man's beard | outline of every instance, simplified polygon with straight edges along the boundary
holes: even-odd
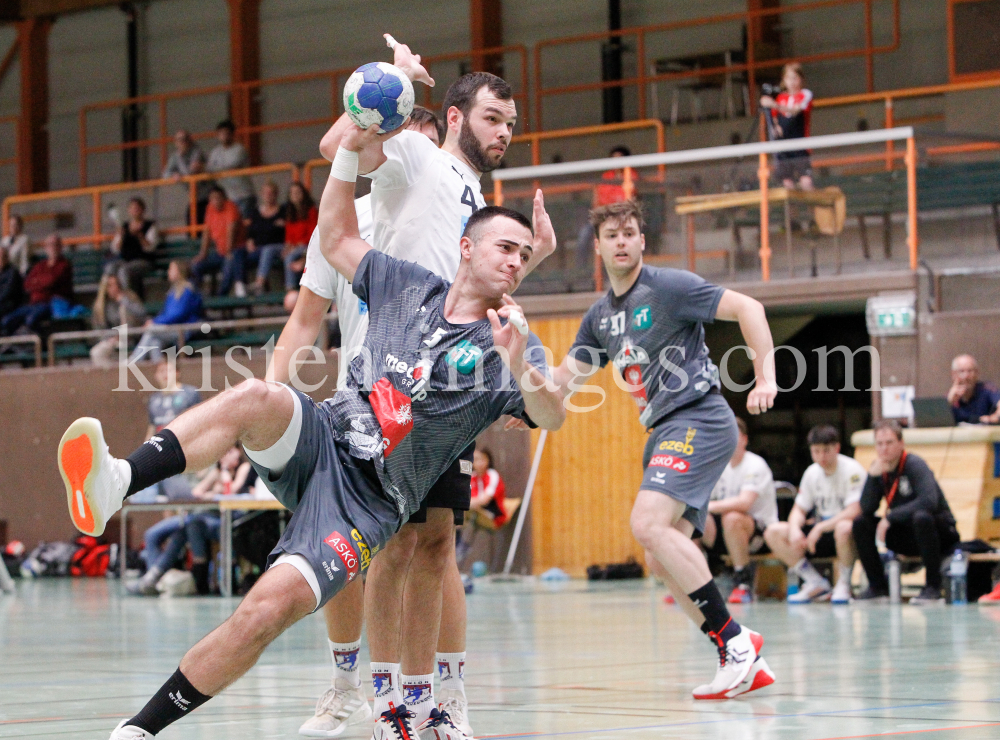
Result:
[[[494,164],[487,154],[487,150],[483,148],[472,130],[467,118],[462,123],[459,140],[459,148],[473,168],[481,174],[493,171],[498,167],[499,163]]]

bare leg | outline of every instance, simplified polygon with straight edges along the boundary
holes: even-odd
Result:
[[[218,461],[228,449],[238,442],[253,450],[264,450],[275,444],[287,428],[293,413],[293,399],[284,387],[255,379],[246,381],[189,410],[167,425],[177,438],[184,453],[188,471],[198,471]]]
[[[838,567],[849,570],[853,569],[857,556],[853,534],[853,522],[850,520],[844,520],[837,523],[834,532],[836,547]]]
[[[754,520],[748,515],[739,512],[729,511],[722,516],[723,536],[734,568],[739,569],[746,567],[750,561],[749,544],[755,530]]]
[[[296,568],[283,564],[268,570],[251,590],[232,616],[187,652],[179,666],[184,675],[198,691],[208,696],[214,696],[241,677],[255,664],[266,647],[285,630],[315,609],[316,599],[310,586]]]
[[[801,561],[806,552],[805,539],[797,546],[793,546],[789,541],[789,526],[787,522],[778,522],[768,526],[764,534],[764,539],[774,555],[778,558],[788,567],[792,567]],[[851,526],[847,526],[848,532],[853,541],[853,537],[850,533]]]
[[[328,638],[331,642],[342,643],[350,643],[361,639],[364,616],[364,587],[362,578],[356,578],[322,608],[327,630]]]
[[[425,525],[413,525],[407,524],[389,541],[384,549],[374,557],[369,568],[367,583],[364,593],[364,608],[368,618],[368,638],[371,662],[400,663],[401,646],[400,635],[404,587],[417,539],[416,527]]]
[[[700,627],[705,620],[703,615],[667,570],[663,567],[652,553],[647,550],[646,555],[647,564],[652,572],[663,580],[673,596],[675,601],[693,622]],[[681,521],[690,526],[689,522]]]
[[[403,625],[401,672],[406,675],[424,675],[434,672],[434,660],[442,616],[442,591],[447,567],[455,561],[454,543],[455,539],[453,510],[443,508],[428,508],[426,523],[416,526],[418,540],[409,571],[406,578],[403,610],[407,617]]]
[[[710,581],[711,577],[706,560],[700,548],[690,538],[691,530],[689,522],[686,533],[677,527],[686,508],[684,503],[671,498],[658,491],[640,490],[632,510],[631,525],[634,536],[644,548],[652,553],[684,594],[691,593]]]
[[[709,550],[714,547],[718,534],[714,516],[709,514],[706,519],[703,534],[701,538],[701,542],[706,549]]]
[[[441,653],[460,653],[466,651],[466,638],[467,614],[465,592],[464,587],[456,558],[452,555],[448,560],[445,571],[442,595],[442,608],[439,633],[437,645],[437,651]]]

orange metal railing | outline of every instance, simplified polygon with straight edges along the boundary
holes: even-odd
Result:
[[[179,181],[171,179],[154,179],[142,181],[92,186],[40,193],[10,196],[4,199],[0,212],[3,234],[7,232],[11,208],[19,204],[63,200],[73,198],[90,198],[93,223],[91,233],[82,235],[66,237],[62,241],[67,245],[90,244],[95,250],[114,237],[114,232],[102,232],[102,197],[110,193],[126,191],[154,190],[162,188],[177,188],[180,182],[186,184],[189,213],[196,212],[198,182],[224,177],[261,175],[288,171],[294,181],[299,179],[299,169],[295,164],[284,163],[182,177]],[[166,235],[179,234],[194,236],[203,230],[203,224],[188,224],[181,226],[162,228],[159,233]]]
[[[240,108],[243,114],[242,120],[249,120],[250,108],[263,89],[326,79],[330,86],[330,114],[323,117],[237,127],[236,137],[248,146],[251,135],[277,131],[283,131],[329,124],[342,113],[342,85],[355,68],[341,69],[258,80],[229,85],[220,85],[102,102],[84,106],[79,113],[80,183],[82,188],[88,183],[88,156],[134,149],[158,148],[161,169],[167,165],[172,134],[168,129],[168,106],[169,102],[213,95],[228,95],[230,108]],[[121,109],[150,104],[157,106],[158,136],[135,141],[91,146],[88,142],[88,116],[96,111]],[[525,130],[530,130],[528,95],[528,56],[526,47],[521,44],[487,49],[428,56],[421,61],[432,75],[434,66],[443,62],[470,59],[474,56],[516,54],[520,57],[521,75],[521,90],[513,95],[523,111]],[[427,107],[435,107],[432,88],[425,86],[422,103]],[[195,139],[211,138],[215,135],[214,131],[192,133]]]
[[[632,87],[637,87],[639,119],[647,116],[647,86],[657,82],[746,72],[750,101],[756,100],[757,76],[760,70],[778,68],[789,62],[795,61],[805,64],[864,56],[866,64],[866,87],[870,92],[874,87],[873,56],[898,50],[900,42],[900,0],[891,0],[893,16],[892,43],[874,46],[872,8],[876,0],[820,0],[780,7],[764,8],[714,16],[541,41],[534,46],[534,78],[535,124],[539,131],[544,129],[543,103],[547,97],[587,91]],[[701,26],[730,23],[744,23],[747,39],[754,39],[756,30],[766,18],[851,5],[863,5],[865,20],[865,45],[859,48],[797,56],[793,58],[756,59],[754,42],[746,43],[746,61],[725,66],[654,74],[649,74],[646,39],[649,34],[688,29]],[[608,40],[634,38],[637,63],[637,75],[629,78],[546,88],[543,84],[543,50],[554,47]]]

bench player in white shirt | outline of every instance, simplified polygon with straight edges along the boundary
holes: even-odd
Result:
[[[788,521],[771,524],[765,532],[765,539],[774,554],[789,567],[789,572],[802,578],[803,583],[798,593],[788,597],[789,604],[823,600],[831,596],[831,585],[809,562],[808,557],[837,558],[838,578],[831,599],[833,603],[847,604],[851,598],[851,576],[857,555],[852,532],[853,522],[861,513],[860,500],[867,476],[866,470],[859,462],[840,453],[839,432],[832,425],[819,425],[810,430],[807,438],[813,463],[805,471]]]
[[[355,657],[351,679],[357,687],[356,651],[360,638],[364,603],[369,615],[369,644],[374,668],[402,672],[402,682],[416,681],[422,690],[406,694],[428,698],[412,707],[419,723],[434,703],[425,688],[436,664],[442,682],[439,703],[470,738],[463,681],[466,618],[464,592],[455,560],[454,514],[449,508],[429,507],[426,524],[406,525],[372,564],[365,596],[358,582],[327,604],[324,611],[335,665],[335,684],[319,701],[316,714],[299,732],[314,737],[333,737],[371,714],[362,691],[338,689],[338,657],[348,648]],[[366,202],[375,247],[391,255],[413,261],[450,280],[454,278],[460,258],[458,242],[468,216],[484,205],[479,179],[482,173],[497,167],[509,142],[516,114],[508,85],[498,78],[480,73],[462,78],[446,94],[446,138],[441,150],[434,145],[429,126],[421,134],[407,130],[384,143],[382,161],[367,161],[363,152],[359,170],[372,178],[372,196],[355,201],[363,233]],[[298,348],[312,346],[331,300],[337,300],[342,336],[340,379],[367,331],[367,316],[346,282],[311,244],[296,308],[280,338],[274,356],[275,379],[294,377],[288,366]],[[534,205],[536,265],[555,249],[555,238],[539,192]],[[404,45],[395,46],[395,64],[416,79],[431,81]],[[321,144],[322,154],[332,160],[349,121],[345,115],[332,127]],[[376,717],[390,698],[376,693]],[[401,620],[401,604],[406,603],[407,620]],[[441,244],[454,243],[454,250],[442,250]],[[393,677],[394,689],[399,690],[398,677]]]
[[[747,450],[748,438],[747,428],[743,419],[737,418],[739,434],[736,450],[714,490],[708,508],[709,515],[702,540],[707,549],[720,553],[728,552],[733,564],[735,585],[728,603],[748,603],[753,600],[753,569],[750,565],[750,556],[763,545],[763,534],[767,527],[778,520],[776,496],[772,472],[764,459]]]

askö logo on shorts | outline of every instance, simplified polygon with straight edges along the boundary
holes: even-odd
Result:
[[[358,557],[348,539],[338,532],[334,530],[323,542],[336,552],[348,574],[346,582],[352,582],[359,572],[359,562]],[[329,564],[325,560],[323,564],[330,582],[335,579],[334,573],[340,570],[335,564]]]
[[[672,455],[665,455],[657,454],[652,457],[649,463],[648,467],[659,467],[668,468],[680,473],[687,473],[690,469],[690,463],[687,461]]]

